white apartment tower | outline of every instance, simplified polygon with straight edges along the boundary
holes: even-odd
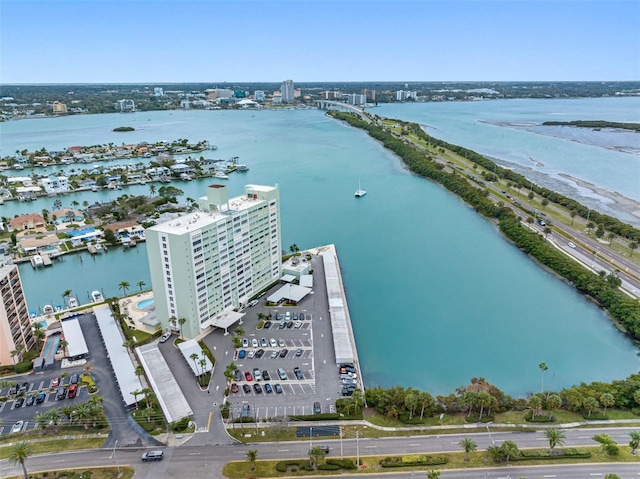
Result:
[[[23,353],[33,348],[35,344],[35,338],[33,334],[28,310],[17,265],[0,265],[0,365],[11,365],[20,361]],[[12,351],[20,351],[14,356],[10,355]]]
[[[282,102],[287,104],[294,103],[294,84],[293,80],[286,80],[282,82],[281,89]]]
[[[224,322],[257,293],[279,279],[282,273],[279,192],[277,186],[246,185],[244,195],[229,199],[226,186],[215,184],[208,187],[206,196],[199,198],[200,211],[146,229],[146,240],[156,313],[163,329],[181,329],[185,338],[193,338]],[[185,318],[186,322],[181,326],[171,319]]]

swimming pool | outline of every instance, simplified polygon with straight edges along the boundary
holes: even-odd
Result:
[[[154,304],[154,300],[152,297],[151,299],[147,299],[139,302],[135,306],[139,309],[143,309],[150,306]]]
[[[48,337],[45,343],[43,351],[42,357],[53,356],[57,351],[60,340],[61,334],[55,334]]]

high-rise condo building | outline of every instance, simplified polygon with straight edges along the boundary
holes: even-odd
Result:
[[[244,195],[229,199],[226,186],[215,184],[207,187],[207,195],[198,199],[200,210],[146,229],[146,242],[157,317],[163,329],[181,330],[184,338],[193,338],[208,331],[212,327],[227,327],[240,317],[235,311],[245,305],[251,297],[280,278],[282,272],[279,191],[277,186],[246,185]],[[179,321],[182,317],[186,320],[181,327]]]
[[[294,103],[294,84],[293,80],[286,80],[282,82],[281,89],[282,103]]]
[[[26,302],[17,265],[0,265],[0,365],[10,365],[20,361],[23,353],[33,348],[35,341],[30,321],[29,313]],[[11,356],[11,351],[18,351],[17,355]]]

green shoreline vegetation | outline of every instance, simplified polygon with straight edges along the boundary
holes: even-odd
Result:
[[[120,126],[122,127],[117,127],[112,130],[114,132],[126,132],[135,131],[135,128],[128,126]]]
[[[567,122],[563,121],[547,121],[542,123],[543,126],[572,126],[584,128],[598,129],[605,128],[610,128],[631,130],[636,132],[640,132],[640,124],[636,123],[624,123],[599,120],[578,120],[576,121],[571,121]]]
[[[582,293],[596,301],[612,318],[616,326],[635,341],[640,343],[640,303],[619,290],[617,278],[594,274],[546,242],[544,237],[523,226],[520,218],[507,206],[494,204],[485,188],[472,185],[465,176],[452,169],[449,173],[441,163],[436,162],[430,148],[435,148],[444,153],[445,149],[454,152],[488,171],[495,171],[495,174],[484,174],[487,181],[496,181],[500,176],[518,189],[524,187],[531,189],[531,193],[564,207],[585,218],[589,214],[592,221],[606,229],[637,244],[640,239],[640,230],[615,218],[592,211],[578,202],[545,188],[534,185],[523,176],[501,167],[474,151],[436,139],[427,134],[418,124],[389,119],[402,127],[405,134],[412,133],[425,144],[425,151],[421,151],[407,140],[397,137],[389,130],[375,122],[368,123],[353,114],[340,112],[328,112],[334,118],[345,121],[352,126],[366,130],[371,137],[380,141],[385,147],[399,156],[413,173],[437,182],[475,208],[478,213],[497,222],[502,233],[521,250],[569,282]]]

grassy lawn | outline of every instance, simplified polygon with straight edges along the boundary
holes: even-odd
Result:
[[[104,438],[61,439],[55,439],[39,442],[30,442],[34,454],[38,454],[85,449],[93,449],[101,447],[104,443],[106,439],[106,435]],[[11,445],[0,446],[0,459],[5,459],[9,457],[11,450]],[[28,438],[20,438],[19,441],[25,440],[29,443]],[[14,442],[17,438],[13,438]]]
[[[117,467],[102,467],[60,470],[53,472],[33,473],[29,473],[29,477],[32,479],[60,479],[67,478],[72,476],[80,479],[84,479],[84,477],[89,477],[92,479],[131,479],[135,473],[134,469],[128,466],[122,466],[119,468],[120,472],[119,476]],[[20,479],[24,476],[20,475],[21,476],[13,476],[7,479]],[[85,471],[91,474],[82,475]]]
[[[485,468],[498,466],[487,459],[482,451],[470,454],[470,462],[464,462],[464,453],[438,453],[428,454],[432,456],[446,456],[449,461],[446,465],[438,466],[423,466],[392,468],[382,468],[379,463],[385,456],[360,456],[360,463],[366,467],[358,471],[349,471],[349,473],[358,473],[365,474],[369,473],[392,472],[400,473],[414,471],[426,471],[431,470]],[[277,461],[261,461],[257,460],[255,465],[257,470],[252,471],[248,462],[244,461],[229,462],[223,469],[223,475],[232,479],[237,479],[249,477],[280,477],[326,475],[341,475],[344,471],[292,472],[280,473],[275,468]],[[591,451],[592,457],[588,459],[582,459],[530,460],[513,462],[509,465],[524,466],[555,464],[615,463],[620,462],[640,462],[640,457],[632,456],[628,447],[621,447],[619,455],[614,457],[608,456],[602,457],[599,447],[581,448]],[[355,462],[356,457],[348,457]]]

